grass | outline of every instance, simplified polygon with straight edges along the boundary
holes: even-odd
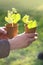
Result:
[[[36,15],[37,14],[33,14],[35,15],[31,14],[32,17],[33,15],[33,19],[36,19],[38,24],[37,33],[38,31],[38,39],[34,42],[28,47],[23,49],[15,50],[11,51],[8,57],[6,58],[0,59],[0,65],[43,65],[43,61],[39,60],[38,57],[37,57],[40,52],[43,51],[43,17],[39,16],[38,18],[38,14]],[[4,18],[6,14],[4,11],[3,14],[1,14],[2,12],[0,14],[0,26],[4,26],[5,24]],[[19,25],[20,23],[19,28],[19,33],[25,32],[24,31],[23,23],[20,22]],[[22,12],[22,14],[23,14],[23,13]],[[4,22],[4,23],[3,24],[3,22]]]

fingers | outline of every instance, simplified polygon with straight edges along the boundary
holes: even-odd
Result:
[[[39,35],[36,33],[28,33],[26,34],[28,38],[34,38],[32,37]]]
[[[0,33],[5,34],[7,34],[7,31],[2,28],[0,28]]]
[[[35,32],[36,37],[37,35],[39,34]]]
[[[5,34],[7,34],[7,31],[5,30],[2,32]]]
[[[36,40],[37,38],[37,36],[33,37],[35,38],[28,38],[27,40],[28,45],[29,44]]]

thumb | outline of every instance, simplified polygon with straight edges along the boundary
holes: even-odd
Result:
[[[2,28],[0,28],[0,32],[4,34],[7,34],[7,31]]]

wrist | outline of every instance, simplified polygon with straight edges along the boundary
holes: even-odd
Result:
[[[12,50],[13,49],[12,44],[12,39],[8,39],[8,41],[10,45],[10,50]]]

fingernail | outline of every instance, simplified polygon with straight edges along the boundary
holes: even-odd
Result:
[[[39,37],[35,36],[34,38],[37,39]]]
[[[35,34],[39,34],[37,33],[35,32]]]

